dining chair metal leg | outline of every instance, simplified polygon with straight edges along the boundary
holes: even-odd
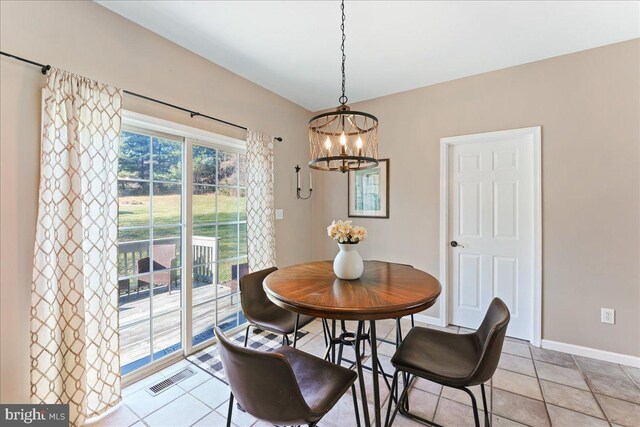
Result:
[[[327,338],[326,343],[326,347],[325,352],[323,356],[323,359],[327,361],[331,361],[331,352],[334,345],[333,336],[331,335],[331,331],[329,327],[328,321],[325,319],[323,319],[323,330],[326,330],[326,334]]]
[[[385,427],[391,426],[396,416],[398,411],[400,408],[400,404],[397,404],[390,418],[389,419],[389,414],[390,408],[392,404],[392,400],[390,397],[389,402],[389,406],[387,412],[387,418],[385,422]],[[398,402],[402,402],[405,398],[408,392],[408,387],[404,387],[403,391],[398,400]],[[395,371],[393,382],[397,385],[398,375],[399,371]],[[415,418],[412,415],[411,418]],[[415,417],[416,419],[419,417]],[[393,387],[392,392],[393,394]]]
[[[379,372],[381,374],[384,381],[388,389],[389,388],[390,389],[391,388],[391,384],[388,379],[388,376],[384,370],[382,364],[378,358],[376,358]],[[390,373],[389,376],[391,376]]]
[[[392,387],[390,391],[389,400],[386,413],[385,422],[384,426],[387,427],[389,424],[389,420],[391,413],[391,407],[395,399],[397,392],[397,387],[398,383],[397,379],[398,375],[398,371],[396,370],[393,377],[392,383]]]
[[[365,426],[370,427],[370,419],[367,401],[366,392],[366,388],[365,384],[362,363],[362,357],[360,357],[360,347],[364,342],[363,336],[364,325],[364,321],[359,321],[358,324],[356,334],[356,348],[355,352],[356,366],[358,375],[358,379],[361,391],[361,395],[365,425]]]
[[[247,325],[245,333],[244,346],[245,347],[247,347],[249,334],[250,329],[251,325]]]
[[[330,361],[331,349],[332,345],[328,345],[330,346],[327,346],[324,354],[322,358],[324,359],[322,360]]]
[[[409,405],[409,398],[408,393],[403,401],[399,402],[400,406],[400,412],[403,416],[404,415],[410,412]],[[406,376],[407,379],[404,386],[408,388],[411,387],[411,382],[410,375],[407,373],[403,373],[403,376]]]
[[[356,426],[359,427],[361,426],[360,421],[359,410],[358,405],[356,392],[355,383],[351,385],[351,392],[353,397],[354,409],[356,420]]]
[[[377,369],[380,374],[382,374],[383,379],[386,385],[390,390],[391,384],[388,379],[388,377],[392,379],[392,375],[386,373],[379,359],[377,357],[371,360],[376,360]],[[378,339],[372,340],[371,337],[371,327],[368,333],[365,337],[364,341],[366,342],[368,341],[371,348],[373,355],[373,347],[372,342],[378,342]],[[371,371],[373,367],[370,368],[366,368]],[[376,355],[377,353],[377,345],[376,347]],[[364,353],[363,356],[364,358]]]
[[[485,427],[489,427],[490,425],[489,417],[488,412],[487,402],[484,384],[483,382],[480,386],[481,388],[483,403],[485,423]]]
[[[413,329],[415,326],[415,321],[414,316],[412,313],[410,316],[411,320],[411,325]]]
[[[335,345],[337,344],[338,340],[335,335],[335,321],[333,321],[333,332],[329,326],[329,322],[325,319],[323,319],[323,327],[326,331],[327,338],[326,343],[327,344],[325,352],[322,359],[335,363]]]
[[[332,318],[331,335],[334,339],[336,336],[336,320]],[[334,364],[336,361],[336,357],[335,346],[333,345],[331,345],[331,360]]]
[[[475,397],[471,391],[468,388],[464,387],[459,388],[463,390],[470,396],[471,399],[474,417],[475,425],[476,427],[480,427],[477,404]]]
[[[420,423],[436,427],[443,427],[436,423],[411,413],[406,409],[405,404],[408,406],[409,397],[408,393],[411,387],[411,381],[409,381],[403,388],[402,394],[396,399],[397,403],[390,419],[389,420],[389,415],[393,401],[395,396],[390,396],[389,401],[389,406],[387,409],[387,418],[385,422],[385,427],[391,426],[395,418],[398,413],[407,418],[411,419]],[[399,376],[407,373],[396,370],[394,377],[394,385],[399,386]],[[396,393],[393,389],[392,389],[392,393]]]
[[[344,342],[343,344],[342,339],[339,344],[338,354],[337,358],[337,362],[335,362],[336,364],[340,366],[342,364],[343,356]]]
[[[296,347],[298,336],[298,332],[299,326],[300,314],[297,314],[295,324],[294,333],[293,344],[293,348],[297,348]]]
[[[400,342],[401,344],[403,338],[402,335],[401,318],[396,318],[396,349],[400,346]],[[403,386],[407,388],[408,382],[408,374],[403,372],[402,374],[403,382]],[[403,408],[404,409],[408,412],[409,410],[408,405],[408,401],[406,402],[402,402]],[[398,383],[396,383],[396,387],[398,387]]]
[[[396,348],[398,348],[403,338],[402,336],[401,319],[402,318],[396,318]]]
[[[378,367],[379,361],[377,355],[377,346],[376,327],[375,320],[370,320],[370,339],[371,351],[373,382],[374,406],[374,415],[376,427],[381,427],[380,410],[379,379],[378,376]],[[384,376],[385,380],[386,382],[386,376]],[[391,388],[390,384],[388,388]]]
[[[340,340],[338,353],[337,364],[341,366],[343,359],[344,346],[347,345],[351,346],[354,344],[346,341],[345,340],[347,336],[352,336],[347,330],[346,323],[343,319],[340,322],[340,330],[341,332],[339,336]]]
[[[230,427],[231,426],[231,422],[232,416],[233,406],[234,396],[232,392],[230,394],[228,410],[226,427]]]
[[[321,319],[321,321],[323,329],[323,334],[325,345],[326,348],[329,344],[327,337],[328,329],[328,328],[326,325],[326,319]]]

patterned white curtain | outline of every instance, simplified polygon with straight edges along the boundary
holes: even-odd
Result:
[[[56,69],[51,69],[45,90],[42,121],[41,160],[38,221],[36,235],[31,313],[31,389],[32,403],[61,403],[70,405],[70,421],[73,426],[81,426],[86,419],[100,414],[121,400],[118,322],[117,260],[117,182],[118,146],[121,118],[122,92],[116,88]]]
[[[273,137],[251,130],[247,130],[247,227],[248,251],[248,264],[250,272],[272,267],[276,265],[275,228],[274,173]]]

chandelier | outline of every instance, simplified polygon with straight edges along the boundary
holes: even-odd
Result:
[[[345,50],[345,23],[344,0],[341,1],[342,20],[341,30],[342,34],[342,42],[341,46],[342,56],[342,94],[339,99],[340,106],[334,111],[319,114],[310,119],[308,126],[310,149],[310,158],[309,167],[318,170],[347,172],[372,168],[378,165],[377,139],[378,119],[373,115],[365,112],[353,111],[346,104],[348,100],[345,89],[346,78],[345,73],[345,63],[346,59]]]

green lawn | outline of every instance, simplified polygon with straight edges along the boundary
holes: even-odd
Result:
[[[119,198],[119,227],[149,225],[149,196],[127,196]],[[220,190],[217,198],[218,208],[218,222],[240,221],[246,220],[246,198],[244,194],[239,198],[235,197],[236,190]],[[153,200],[153,215],[155,224],[179,224],[181,211],[180,206],[181,201],[179,195],[154,195]],[[215,192],[204,194],[193,195],[193,225],[216,222],[215,209],[216,203]],[[227,194],[232,191],[235,193]]]
[[[180,238],[181,201],[179,195],[153,195],[153,217],[154,225],[172,225],[176,223],[176,227],[154,227],[154,239],[175,237]],[[193,195],[193,236],[215,237],[216,227],[210,223],[216,223],[215,210],[216,199],[214,191],[206,194]],[[119,198],[119,227],[138,226],[149,226],[149,196],[126,196]],[[218,253],[217,259],[224,259],[236,257],[238,253],[238,233],[240,238],[239,252],[241,256],[246,256],[246,224],[226,224],[218,226]],[[243,193],[241,198],[236,197],[236,190],[226,189],[220,189],[217,196],[218,210],[218,222],[246,221],[246,198]],[[119,231],[119,242],[143,241],[149,239],[149,228]],[[122,266],[120,274],[127,274],[130,269]],[[222,270],[230,270],[230,266],[221,265]]]

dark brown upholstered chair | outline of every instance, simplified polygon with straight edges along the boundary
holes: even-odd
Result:
[[[279,307],[269,300],[263,288],[263,282],[266,276],[278,269],[274,267],[245,275],[240,278],[241,304],[243,312],[249,323],[246,329],[244,345],[246,346],[248,341],[249,331],[252,326],[278,334],[283,336],[283,344],[289,344],[289,340],[288,335],[293,333],[294,337],[293,346],[295,347],[297,340],[297,330],[315,319],[309,316],[297,314]]]
[[[399,410],[403,415],[431,425],[435,424],[408,412],[408,392],[410,381],[405,382],[405,386],[391,417],[391,405],[395,399],[399,373],[412,375],[432,381],[442,385],[463,390],[471,397],[476,427],[480,426],[475,397],[467,387],[477,385],[481,387],[485,417],[485,426],[489,424],[484,383],[492,377],[498,365],[507,328],[510,318],[509,310],[502,300],[494,298],[478,330],[469,334],[456,334],[428,328],[418,327],[411,329],[398,348],[391,361],[396,370],[393,381],[385,425],[390,426]]]
[[[307,424],[313,427],[333,407],[350,387],[352,392],[357,425],[360,425],[357,401],[354,384],[358,374],[351,370],[323,360],[317,357],[288,346],[283,346],[271,352],[264,352],[237,346],[226,337],[220,328],[216,327],[215,332],[218,342],[223,367],[231,389],[227,419],[227,426],[231,425],[234,397],[245,411],[256,418],[275,425],[294,425]]]

